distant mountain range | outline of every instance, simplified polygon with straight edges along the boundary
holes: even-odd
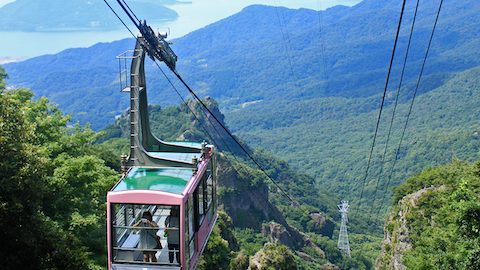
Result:
[[[17,0],[0,8],[0,31],[25,31],[29,32],[44,31],[60,31],[111,30],[119,28],[123,26],[108,8],[103,1],[91,0],[70,0],[66,1],[56,0]],[[164,6],[164,4],[172,4],[176,2],[175,0],[162,0],[158,1],[148,0],[135,0],[129,2],[133,10],[153,20],[158,21],[174,20],[178,16],[176,12]],[[114,5],[112,0],[112,7],[118,6]]]
[[[235,15],[206,27],[175,41],[173,47],[179,57],[178,69],[201,95],[209,95],[221,101],[223,106],[232,109],[247,102],[256,102],[277,99],[303,99],[334,96],[351,97],[366,97],[380,93],[383,87],[394,36],[395,27],[401,6],[395,1],[366,0],[351,8],[340,6],[319,12],[304,9],[296,10],[263,6],[252,6]],[[118,69],[115,56],[124,51],[133,48],[133,40],[125,40],[108,44],[99,44],[87,49],[70,49],[55,55],[39,57],[5,66],[10,76],[10,83],[32,87],[40,95],[46,95],[83,123],[90,121],[95,128],[103,127],[127,106],[127,100],[115,92]],[[465,70],[480,65],[480,57],[477,57],[480,40],[476,35],[480,20],[480,4],[473,0],[449,2],[445,4],[423,85],[421,91],[426,92],[437,87],[447,80],[452,72]],[[407,85],[411,86],[418,71],[431,27],[437,1],[427,1],[421,4],[413,48],[407,72]],[[149,85],[158,93],[151,101],[155,103],[174,104],[179,100],[157,70],[150,66]],[[413,6],[408,5],[399,50],[405,47]],[[393,74],[398,76],[400,65],[396,65]],[[97,112],[93,118],[88,112]]]
[[[291,162],[294,166],[315,177],[319,185],[347,197],[357,196],[374,130],[380,99],[383,89],[401,5],[399,1],[366,0],[351,8],[340,6],[319,12],[305,9],[294,10],[256,5],[246,8],[241,12],[174,41],[173,48],[179,57],[178,70],[195,89],[200,96],[211,96],[220,102],[227,122],[236,133],[248,139],[249,144],[266,148]],[[407,138],[399,156],[400,160],[392,182],[397,185],[405,176],[436,164],[447,162],[453,158],[480,159],[478,134],[480,113],[478,109],[480,52],[480,2],[473,0],[445,2],[421,86]],[[31,87],[39,95],[47,95],[65,111],[72,114],[75,121],[90,122],[96,130],[109,124],[128,107],[128,97],[119,93],[117,62],[115,56],[134,47],[134,40],[128,39],[106,44],[98,44],[88,49],[70,49],[55,55],[42,56],[22,62],[4,65],[10,76],[9,84]],[[396,122],[385,170],[390,168],[395,144],[398,140],[431,29],[439,1],[421,1],[398,117]],[[394,96],[413,14],[414,2],[408,2],[396,58],[378,144],[382,145],[385,139]],[[179,103],[179,99],[153,64],[148,62],[147,68],[150,102],[163,105]],[[375,180],[380,179],[380,195],[388,189],[385,176],[380,175],[380,165],[383,148],[377,147],[372,165],[371,178],[367,179],[366,200],[371,202],[376,185]],[[174,81],[184,95],[186,91]]]

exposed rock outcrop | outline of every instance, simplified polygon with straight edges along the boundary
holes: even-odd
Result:
[[[277,243],[266,243],[263,248],[259,251],[252,257],[250,261],[249,270],[261,270],[274,269],[293,270],[297,270],[297,266],[292,252],[285,246]]]
[[[316,212],[314,213],[310,213],[310,217],[315,223],[315,229],[314,227],[315,232],[325,236],[332,237],[335,228],[335,224],[332,220],[328,218],[326,214],[321,212]]]
[[[407,217],[412,208],[417,208],[418,200],[427,192],[440,190],[444,189],[444,185],[439,187],[434,187],[424,188],[408,195],[404,197],[399,201],[397,206],[392,210],[385,224],[384,231],[384,239],[382,245],[382,251],[376,262],[375,269],[387,270],[405,270],[407,269],[403,262],[403,254],[412,248],[411,241],[409,234],[409,226]]]
[[[324,270],[341,270],[341,268],[333,264],[329,263],[325,264],[324,264],[321,269]]]
[[[268,187],[264,182],[249,183],[239,178],[237,171],[235,171],[229,161],[221,154],[217,156],[217,172],[220,187],[219,194],[225,210],[232,219],[235,226],[240,227],[252,228],[259,230],[262,228],[262,224],[266,221],[273,220],[283,225],[287,225],[286,221],[282,214],[274,205],[269,202],[269,194]]]
[[[303,248],[308,247],[312,251],[314,251],[316,259],[321,258],[325,258],[325,254],[323,250],[319,248],[316,244],[314,244],[306,234],[300,232],[292,227],[285,228],[283,225],[273,222],[262,225],[262,234],[268,237],[271,243],[276,243],[278,242],[295,250],[300,250]],[[300,252],[296,252],[298,256],[303,258],[308,261],[314,261],[308,254]]]

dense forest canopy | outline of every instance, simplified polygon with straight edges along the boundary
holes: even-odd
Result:
[[[105,199],[106,193],[117,179],[117,173],[106,164],[113,166],[111,152],[102,146],[93,144],[98,135],[89,128],[77,126],[67,127],[69,117],[64,115],[44,97],[33,101],[33,92],[22,88],[5,90],[4,70],[0,69],[1,78],[0,89],[0,183],[0,236],[3,242],[1,249],[2,264],[5,269],[95,269],[104,267],[106,257],[105,240]]]

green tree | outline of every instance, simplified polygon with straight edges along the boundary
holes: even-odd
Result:
[[[242,251],[237,254],[237,256],[231,261],[230,265],[230,269],[233,270],[244,270],[248,269],[250,257]]]
[[[412,248],[404,252],[404,264],[409,269],[478,269],[479,263],[478,255],[480,251],[479,219],[480,215],[480,178],[479,167],[480,163],[472,164],[456,161],[451,164],[427,170],[409,179],[396,190],[395,197],[398,203],[392,210],[392,215],[389,219],[391,223],[386,226],[392,234],[395,227],[389,226],[394,222],[400,222],[398,217],[399,213],[403,214],[408,231],[408,235]],[[378,261],[387,266],[391,259],[387,253],[385,257]],[[390,246],[394,246],[398,243],[394,242]]]
[[[217,227],[215,227],[210,237],[198,267],[198,269],[203,270],[224,270],[228,269],[232,256],[232,252],[229,246],[227,241],[221,237],[220,229]]]
[[[88,128],[75,127],[66,127],[69,117],[64,115],[44,97],[34,101],[32,91],[24,89],[5,90],[3,79],[6,75],[0,75],[2,88],[0,93],[0,238],[4,242],[1,247],[2,267],[9,269],[87,269],[100,268],[105,265],[106,248],[105,233],[105,194],[117,179],[117,173],[105,165],[103,157],[109,156],[109,151],[93,143],[99,135]]]
[[[16,92],[2,92],[0,100],[0,211],[0,238],[4,241],[1,248],[2,266],[8,269],[84,269],[88,267],[88,262],[86,254],[79,244],[78,239],[68,232],[64,231],[59,223],[44,215],[41,207],[50,194],[46,180],[48,173],[48,158],[42,148],[32,143],[38,135],[33,132],[33,125],[26,118],[25,97],[27,96],[25,91],[21,90]]]
[[[224,211],[218,211],[218,218],[212,233],[209,239],[199,264],[198,268],[207,270],[214,269],[229,269],[230,262],[234,255],[234,250],[238,250],[238,243],[232,231],[233,224],[231,219]]]
[[[0,65],[0,92],[4,90],[5,88],[6,83],[5,83],[4,79],[7,78],[7,75],[4,69]]]

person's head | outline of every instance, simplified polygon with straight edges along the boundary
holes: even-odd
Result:
[[[171,210],[170,211],[170,216],[178,217],[179,215],[179,207],[177,206],[172,206]]]
[[[144,211],[142,215],[142,218],[144,218],[150,221],[154,220],[153,219],[152,214],[148,211]]]

